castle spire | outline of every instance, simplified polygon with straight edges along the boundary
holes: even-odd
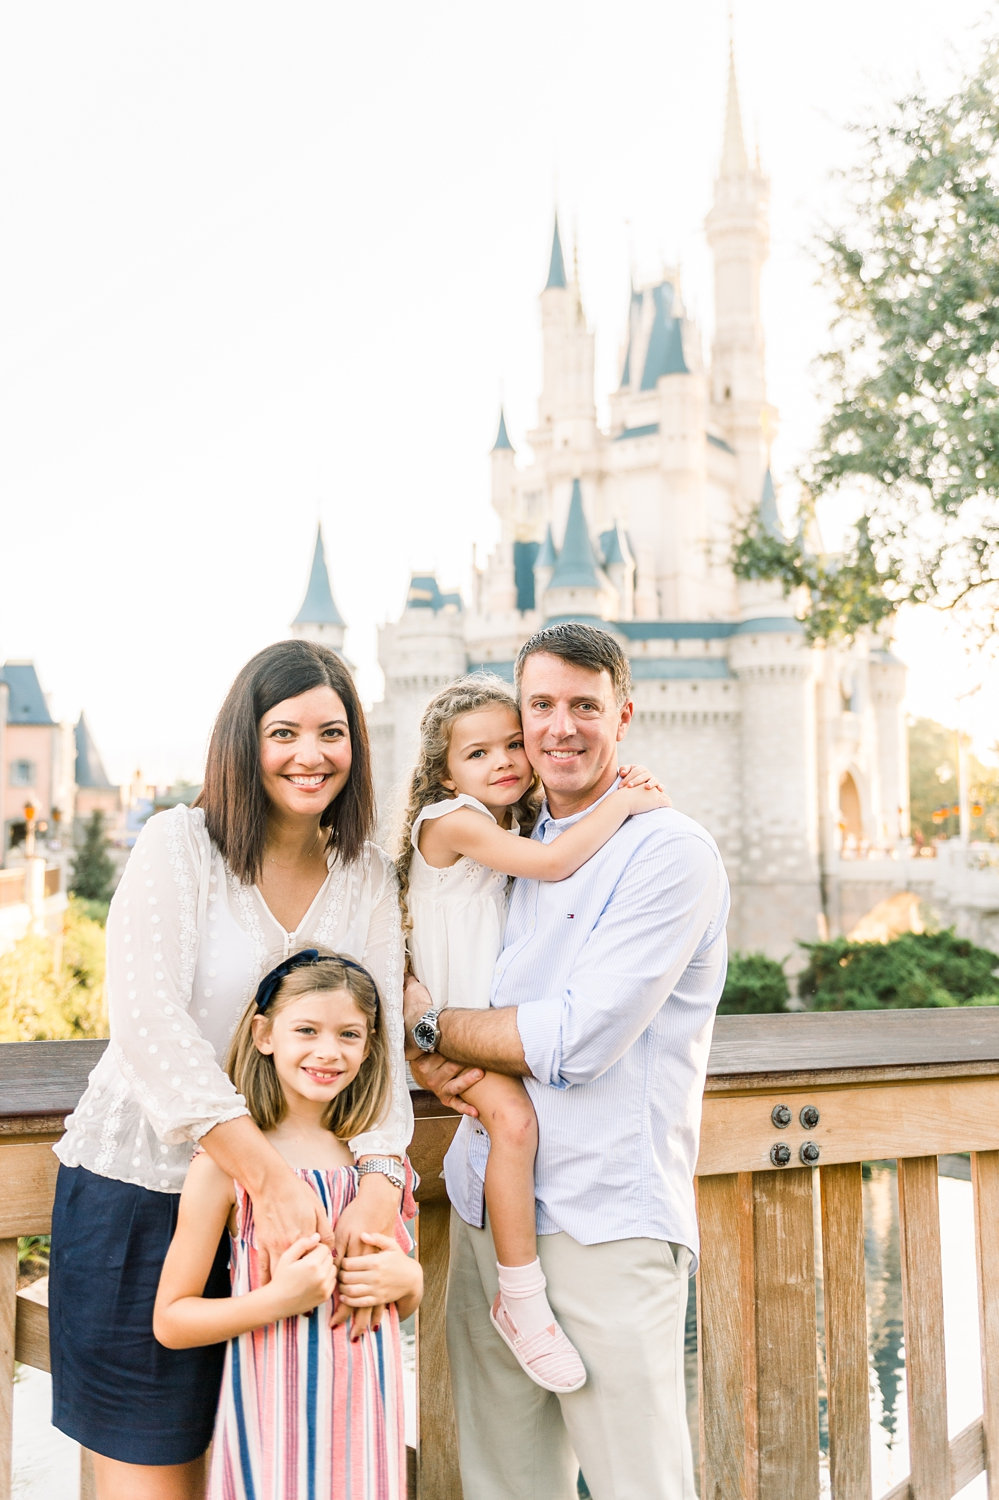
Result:
[[[571,499],[563,542],[556,561],[549,587],[599,588],[600,582],[597,571],[597,562],[588,529],[583,508],[580,482],[578,478],[573,480]]]
[[[513,451],[513,446],[509,438],[505,421],[505,416],[503,407],[501,406],[498,432],[492,451],[505,450]]]
[[[292,627],[330,626],[340,630],[345,629],[345,623],[333,599],[325,557],[322,530],[318,525],[309,583],[301,608],[292,623]]]
[[[566,289],[567,283],[557,212],[555,213],[553,237],[549,271],[545,289]]]
[[[736,72],[734,49],[730,15],[729,68],[722,156],[720,174],[727,177],[747,172],[749,164],[744,138]]]

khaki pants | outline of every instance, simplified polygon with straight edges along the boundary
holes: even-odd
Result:
[[[450,1266],[447,1301],[447,1334],[465,1500],[576,1500],[576,1471],[581,1468],[594,1500],[695,1500],[685,1398],[683,1342],[690,1251],[658,1240],[639,1238],[583,1246],[564,1233],[539,1236],[539,1253],[548,1281],[548,1298],[565,1332],[574,1342],[588,1371],[587,1385],[564,1398],[542,1390],[525,1375],[489,1321],[489,1310],[497,1289],[496,1259],[490,1231],[469,1228],[452,1210]]]

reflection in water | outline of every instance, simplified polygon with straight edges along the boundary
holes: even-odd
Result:
[[[863,1183],[869,1350],[874,1385],[880,1397],[880,1423],[887,1434],[889,1447],[893,1446],[897,1431],[897,1414],[904,1371],[904,1352],[896,1169],[892,1163],[868,1164],[863,1165]]]

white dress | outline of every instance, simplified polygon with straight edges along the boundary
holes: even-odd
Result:
[[[370,843],[352,865],[330,857],[328,876],[294,932],[288,932],[271,913],[257,887],[240,882],[209,838],[202,809],[179,806],[150,818],[139,835],[111,905],[108,922],[108,987],[111,1040],[56,1150],[63,1163],[160,1192],[180,1192],[195,1142],[214,1126],[249,1112],[221,1065],[235,1026],[264,974],[291,953],[314,944],[347,954],[367,966],[378,984],[387,1024],[392,1085],[391,1103],[382,1123],[349,1142],[354,1153],[404,1155],[414,1122],[403,1066],[403,950],[395,868],[383,851]]]
[[[407,901],[412,924],[410,951],[414,973],[427,987],[437,1007],[488,1008],[493,971],[501,949],[506,919],[509,877],[464,855],[448,868],[430,867],[419,851],[419,832],[424,821],[443,817],[465,806],[497,822],[488,808],[471,796],[462,794],[421,809],[411,831],[413,852]]]

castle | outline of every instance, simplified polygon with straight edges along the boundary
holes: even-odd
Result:
[[[521,643],[543,624],[572,617],[610,629],[631,658],[636,712],[626,744],[626,757],[649,764],[662,777],[676,806],[705,825],[718,840],[733,886],[732,947],[786,956],[799,940],[821,937],[841,853],[894,848],[907,834],[908,774],[902,702],[906,670],[873,635],[844,647],[812,646],[796,618],[801,602],[784,598],[778,585],[736,579],[730,561],[734,531],[757,509],[763,527],[780,530],[768,448],[776,417],[767,400],[759,283],[768,248],[768,181],[745,147],[734,62],[730,55],[722,153],[706,230],[714,265],[715,329],[708,360],[673,274],[630,289],[619,368],[606,428],[598,423],[594,386],[594,334],[586,322],[577,271],[568,272],[557,217],[540,308],[543,374],[535,427],[525,435],[530,454],[519,461],[502,412],[490,459],[492,502],[500,520],[500,540],[475,578],[471,599],[442,591],[434,574],[413,574],[403,614],[379,632],[386,693],[369,716],[380,806],[396,802],[414,759],[418,719],[428,698],[451,678],[481,666],[510,680]],[[331,592],[319,535],[307,597],[292,629],[343,652],[344,623]]]

